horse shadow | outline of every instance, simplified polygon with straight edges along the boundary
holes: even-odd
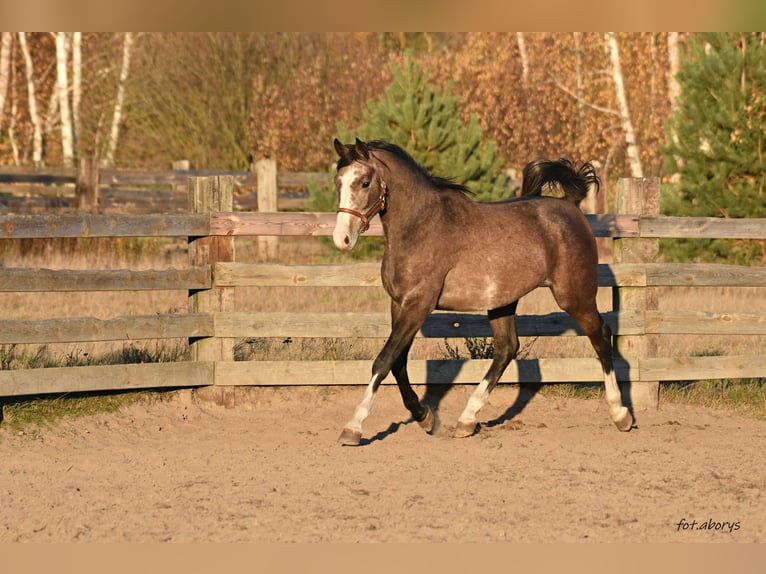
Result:
[[[421,400],[423,404],[431,407],[437,420],[440,420],[439,411],[445,397],[454,387],[458,376],[464,365],[465,361],[428,361],[426,367],[426,390]],[[504,413],[496,418],[483,424],[489,427],[500,425],[513,419],[521,413],[542,387],[542,376],[538,360],[526,360],[517,363],[519,371],[519,378],[526,381],[538,381],[519,383],[519,392],[514,401]]]
[[[383,440],[399,431],[400,427],[413,423],[415,419],[411,418],[409,420],[392,423],[385,429],[367,438],[363,437],[358,446],[365,446],[375,442]]]

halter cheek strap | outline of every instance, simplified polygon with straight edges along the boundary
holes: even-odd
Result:
[[[369,229],[370,219],[375,215],[385,210],[386,206],[387,194],[386,182],[381,181],[380,190],[380,194],[376,202],[364,213],[352,209],[341,207],[338,208],[337,212],[343,212],[358,217],[362,220],[362,226],[361,233],[363,233]]]

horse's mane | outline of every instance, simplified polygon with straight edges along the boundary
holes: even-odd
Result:
[[[402,148],[394,144],[381,140],[375,140],[367,143],[367,147],[371,150],[379,150],[388,152],[394,155],[410,167],[424,177],[433,185],[440,190],[454,190],[469,195],[473,195],[472,191],[464,185],[460,184],[449,178],[434,176],[424,166],[419,163]]]

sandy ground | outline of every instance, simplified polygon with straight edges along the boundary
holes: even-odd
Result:
[[[427,436],[402,408],[396,386],[382,386],[360,447],[340,447],[335,440],[362,394],[362,387],[240,389],[233,406],[220,406],[189,391],[178,391],[171,401],[130,406],[119,413],[58,422],[38,432],[20,433],[0,424],[0,498],[0,542],[147,541],[364,542],[630,541],[635,542],[766,542],[766,422],[705,408],[661,404],[659,410],[638,414],[636,429],[622,434],[612,426],[603,401],[534,395],[522,409],[510,407],[519,396],[514,387],[499,387],[480,414],[481,432],[466,440],[447,436],[472,387],[459,385],[440,397],[430,397],[443,423],[441,434]]]

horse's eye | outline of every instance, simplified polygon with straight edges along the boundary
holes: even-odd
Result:
[[[371,182],[369,181],[365,181],[363,182],[362,183],[362,188],[367,188],[369,187]]]

